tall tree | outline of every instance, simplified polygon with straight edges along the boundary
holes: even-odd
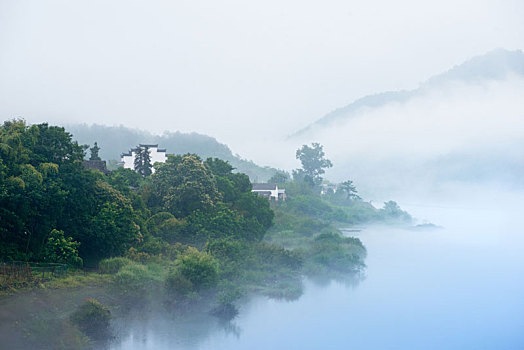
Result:
[[[140,146],[135,149],[134,166],[135,171],[140,174],[143,162],[143,156],[142,149]]]
[[[281,184],[288,182],[289,178],[290,178],[288,173],[283,171],[278,171],[266,182],[270,183],[274,183]]]
[[[302,172],[304,176],[305,180],[311,179],[318,186],[322,181],[321,175],[325,173],[324,169],[332,167],[332,163],[329,159],[325,158],[325,154],[323,150],[323,146],[318,143],[312,143],[311,147],[304,145],[296,151],[296,159],[300,159],[302,166]],[[297,175],[300,175],[300,171],[297,171]]]
[[[149,147],[145,146],[144,145],[142,159],[143,159],[141,175],[144,177],[150,176],[152,173],[152,168],[150,152]]]
[[[348,180],[339,184],[338,189],[346,193],[347,199],[360,199],[360,198],[357,194],[357,190],[352,181]]]
[[[152,166],[151,161],[149,148],[146,146],[138,146],[135,151],[134,167],[136,172],[143,176],[141,177],[146,177],[152,174],[152,169],[151,171]]]

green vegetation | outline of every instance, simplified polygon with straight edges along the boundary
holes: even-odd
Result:
[[[274,173],[272,179],[287,191],[288,201],[272,202],[251,192],[251,183],[247,175],[236,171],[229,162],[218,158],[201,159],[197,154],[169,155],[165,164],[155,164],[155,173],[151,172],[147,147],[142,150],[135,170],[119,168],[107,175],[93,170],[86,170],[81,166],[88,146],[81,146],[62,128],[43,124],[30,126],[19,120],[4,122],[0,130],[0,261],[38,261],[68,264],[72,268],[98,266],[100,274],[71,273],[62,278],[50,277],[48,281],[37,281],[41,286],[53,288],[91,284],[108,285],[108,290],[122,302],[167,301],[176,307],[207,302],[217,316],[228,319],[236,315],[235,301],[243,295],[257,293],[279,298],[293,299],[301,296],[303,275],[336,277],[358,274],[364,267],[366,251],[359,239],[343,237],[337,227],[376,221],[390,223],[407,222],[411,217],[390,200],[379,210],[360,199],[352,182],[348,181],[321,194],[324,169],[332,166],[319,144],[305,145],[295,154],[304,166],[293,172],[293,180],[284,172]],[[106,329],[107,309],[94,301],[87,301],[72,319],[90,337],[96,324]],[[96,143],[91,149],[91,159],[97,159],[100,149]]]
[[[78,267],[82,266],[83,262],[81,258],[78,255],[78,248],[80,243],[73,241],[71,237],[65,238],[64,233],[65,232],[54,229],[50,233],[44,248],[43,259],[45,261],[55,263],[62,263]]]
[[[110,274],[114,274],[119,272],[121,268],[125,266],[133,263],[133,261],[127,258],[123,257],[116,257],[114,258],[110,258],[101,260],[99,263],[99,269],[101,273]]]
[[[146,146],[140,146],[135,149],[136,155],[134,161],[134,168],[137,173],[144,177],[151,175],[152,171],[152,167],[149,148]]]
[[[95,339],[104,338],[108,336],[109,332],[109,323],[111,318],[111,314],[108,308],[95,299],[88,298],[71,316],[71,321],[75,324],[87,335]]]
[[[325,158],[325,154],[323,150],[323,146],[318,143],[312,143],[311,147],[304,145],[300,149],[296,151],[296,159],[300,160],[302,165],[302,169],[297,169],[293,175],[295,179],[299,179],[304,182],[319,185],[322,181],[321,175],[325,173],[324,169],[332,167],[332,164],[330,160]]]

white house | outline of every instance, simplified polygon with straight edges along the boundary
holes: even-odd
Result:
[[[268,198],[274,200],[285,200],[286,196],[285,189],[279,189],[277,184],[273,183],[252,183],[252,192],[257,194]]]
[[[321,194],[324,195],[330,192],[331,191],[334,193],[338,192],[337,191],[337,185],[331,184],[322,184],[321,187]]]
[[[151,164],[155,164],[156,162],[165,163],[167,159],[166,149],[159,149],[157,144],[139,144],[139,147],[147,147],[150,154]],[[121,161],[120,165],[126,168],[134,170],[134,161],[136,156],[136,152],[137,148],[133,148],[127,153],[123,153],[121,156]],[[152,172],[155,172],[154,168],[152,168]]]

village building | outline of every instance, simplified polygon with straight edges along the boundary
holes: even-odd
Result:
[[[286,197],[285,189],[279,189],[277,184],[273,183],[252,183],[252,192],[260,196],[266,197],[271,200],[280,200],[285,201]]]
[[[332,193],[336,193],[337,191],[337,185],[333,184],[322,184],[321,187],[321,192],[319,192],[323,195],[327,194],[331,192]]]
[[[143,148],[146,147],[148,148],[152,166],[157,162],[164,163],[167,161],[166,149],[162,149],[158,148],[158,144],[139,144],[139,147]],[[121,154],[121,161],[119,165],[125,168],[132,169],[134,170],[134,163],[136,155],[137,148],[135,148],[126,153]],[[154,173],[154,168],[151,168],[152,172]]]

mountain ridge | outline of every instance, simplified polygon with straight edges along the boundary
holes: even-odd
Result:
[[[305,135],[317,127],[324,127],[329,125],[338,120],[349,118],[364,108],[375,108],[384,106],[391,103],[403,103],[414,97],[419,95],[430,89],[442,84],[459,81],[469,83],[490,80],[500,80],[504,79],[511,74],[515,74],[524,77],[524,52],[521,50],[508,50],[499,48],[488,52],[483,55],[474,56],[460,64],[456,65],[444,72],[429,78],[420,84],[416,89],[406,90],[387,91],[369,95],[360,98],[345,106],[335,109],[314,122],[290,135],[288,139]]]

